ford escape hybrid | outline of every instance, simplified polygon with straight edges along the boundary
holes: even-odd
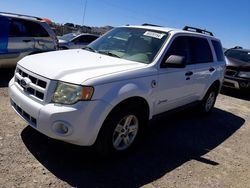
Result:
[[[131,148],[143,132],[148,120],[159,114],[193,102],[199,102],[200,110],[206,113],[210,112],[214,105],[218,93],[222,85],[225,67],[225,61],[220,41],[214,37],[212,33],[198,28],[186,27],[182,30],[146,25],[141,26],[126,26],[113,29],[83,49],[51,52],[29,56],[19,61],[13,78],[9,83],[9,92],[13,109],[31,126],[38,131],[52,138],[78,145],[87,146],[95,145],[98,151],[105,153],[121,153]]]

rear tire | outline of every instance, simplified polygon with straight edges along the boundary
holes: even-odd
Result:
[[[107,156],[111,154],[123,154],[131,149],[137,143],[139,139],[142,135],[144,131],[144,128],[146,124],[148,119],[143,112],[143,110],[135,106],[131,106],[127,105],[130,107],[124,106],[119,108],[112,112],[105,121],[101,129],[95,145],[97,152],[103,156]]]
[[[218,89],[215,87],[211,87],[207,92],[203,99],[202,100],[199,107],[201,108],[199,109],[201,113],[205,114],[209,114],[212,110],[215,104],[218,93]]]

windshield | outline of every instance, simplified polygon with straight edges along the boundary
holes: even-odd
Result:
[[[134,28],[129,28],[123,27],[125,28],[116,28],[112,30],[106,34],[89,45],[88,47],[92,49],[92,51],[115,57],[129,60],[143,63],[147,64],[151,63],[167,38],[168,34],[164,32],[144,29]]]
[[[62,40],[69,41],[73,39],[73,38],[77,36],[78,35],[74,33],[71,33],[64,35],[58,38]]]
[[[225,54],[227,57],[237,59],[245,62],[250,63],[250,51],[246,51],[234,50],[229,50],[225,52]]]

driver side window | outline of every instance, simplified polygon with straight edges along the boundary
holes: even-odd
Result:
[[[189,38],[185,36],[180,36],[175,38],[164,57],[163,62],[164,62],[172,55],[181,56],[185,57],[185,64],[190,64],[191,57],[191,53],[189,45]]]

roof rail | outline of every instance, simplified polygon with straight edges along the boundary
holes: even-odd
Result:
[[[43,19],[38,17],[32,16],[19,14],[6,12],[0,12],[0,15],[12,16],[16,16],[25,18],[37,20],[41,21]]]
[[[183,29],[183,30],[188,31],[195,32],[208,35],[213,36],[214,36],[212,32],[208,31],[198,28],[187,26],[186,25]]]
[[[163,27],[161,26],[147,23],[143,23],[145,24],[142,24],[142,26],[150,26],[159,27]]]

